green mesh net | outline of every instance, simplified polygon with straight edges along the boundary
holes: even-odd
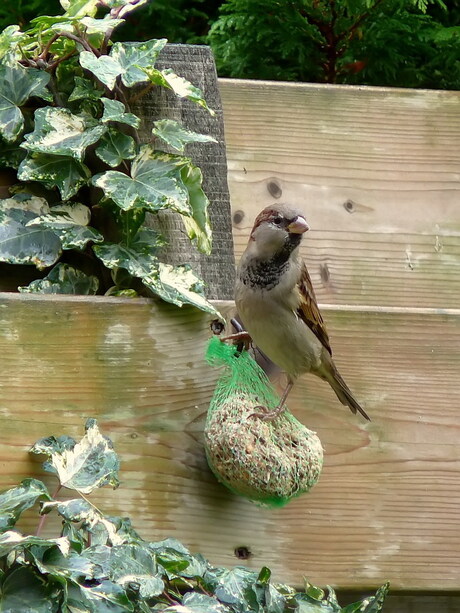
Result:
[[[264,421],[253,414],[261,412],[261,406],[269,410],[276,408],[279,400],[266,375],[247,351],[239,353],[235,346],[226,344],[215,336],[209,343],[206,358],[210,365],[223,367],[223,372],[219,379],[208,411],[205,429],[205,447],[208,463],[218,479],[232,491],[264,506],[277,507],[285,505],[290,499],[310,490],[319,478],[323,460],[323,451],[319,437],[302,424],[287,410],[272,421]]]

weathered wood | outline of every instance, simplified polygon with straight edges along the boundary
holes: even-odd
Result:
[[[230,80],[221,79],[220,86],[224,111],[230,189],[233,213],[235,248],[237,260],[244,248],[255,216],[266,205],[280,200],[294,203],[304,209],[312,229],[307,235],[303,251],[320,301],[335,304],[355,304],[444,307],[457,307],[460,290],[460,209],[459,152],[460,126],[460,92],[428,91]]]
[[[201,89],[208,104],[215,112],[214,117],[204,109],[187,99],[180,99],[171,91],[165,88],[156,87],[149,93],[141,98],[133,108],[143,120],[141,131],[148,142],[152,138],[151,131],[154,121],[167,118],[177,120],[190,130],[212,136],[219,142],[189,144],[185,152],[203,172],[203,188],[210,201],[210,216],[213,229],[213,249],[211,255],[202,255],[191,245],[179,216],[171,212],[161,212],[155,219],[156,226],[169,240],[169,245],[162,250],[162,259],[173,264],[189,263],[205,282],[207,297],[214,299],[229,299],[233,297],[234,261],[230,206],[227,176],[226,153],[222,109],[214,60],[210,48],[205,46],[172,44],[164,48],[156,64],[159,69],[171,68],[179,75],[187,79]],[[167,145],[161,141],[156,144],[159,149],[169,151]]]
[[[34,441],[48,434],[81,436],[85,417],[96,416],[104,433],[111,436],[122,459],[120,490],[101,489],[92,498],[97,506],[110,513],[132,516],[136,528],[148,540],[175,536],[216,563],[229,566],[242,562],[235,557],[235,548],[246,545],[253,555],[242,563],[253,567],[270,566],[279,580],[301,583],[303,575],[319,585],[369,589],[389,579],[394,590],[457,590],[460,571],[460,477],[458,372],[460,363],[460,310],[323,307],[339,369],[374,420],[367,424],[339,404],[327,384],[312,376],[305,376],[293,390],[290,407],[299,419],[319,434],[325,449],[325,466],[319,482],[311,492],[280,510],[262,509],[220,487],[207,467],[202,446],[203,421],[218,372],[205,364],[203,357],[209,334],[209,317],[191,308],[180,309],[143,300],[1,294],[0,307],[0,490],[28,476],[43,476],[39,460],[26,452]],[[21,527],[32,530],[35,525],[29,512]],[[222,306],[227,314],[233,307],[231,303]],[[45,479],[54,490],[52,476]]]

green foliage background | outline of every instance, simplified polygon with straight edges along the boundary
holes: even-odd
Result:
[[[117,35],[117,40],[145,40],[155,37],[165,37],[171,42],[210,44],[213,48],[220,76],[244,78],[290,80],[448,89],[460,89],[460,6],[456,3],[445,3],[440,0],[294,0],[289,2],[277,0],[153,0],[135,12]],[[15,23],[22,26],[36,15],[55,14],[60,11],[58,0],[7,0],[0,8],[0,29]]]

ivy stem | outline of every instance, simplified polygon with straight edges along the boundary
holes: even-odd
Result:
[[[47,514],[43,514],[40,519],[35,535],[35,536],[39,537],[41,533],[48,517],[48,512]],[[63,485],[59,484],[56,489],[54,493],[52,494],[52,498],[55,499],[59,493]]]

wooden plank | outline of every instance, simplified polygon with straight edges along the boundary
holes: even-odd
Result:
[[[224,111],[230,190],[233,214],[235,249],[237,260],[244,248],[256,214],[266,205],[278,201],[294,203],[304,209],[312,229],[307,235],[303,250],[320,301],[333,304],[354,304],[443,307],[457,307],[460,288],[460,206],[460,153],[458,146],[460,135],[460,92],[430,91],[231,80],[221,79],[220,86]]]
[[[97,417],[104,433],[111,436],[122,459],[121,488],[114,491],[105,488],[91,496],[96,505],[111,514],[130,515],[143,537],[154,540],[173,535],[217,564],[231,565],[241,563],[257,568],[265,564],[273,568],[277,580],[301,583],[304,575],[317,584],[351,589],[372,588],[389,578],[394,590],[457,590],[460,571],[460,472],[458,375],[460,362],[460,310],[323,307],[339,369],[374,420],[367,424],[339,404],[326,383],[307,375],[294,389],[290,405],[300,420],[318,432],[325,449],[325,466],[320,481],[311,492],[279,510],[266,510],[235,496],[217,483],[206,464],[202,444],[203,422],[218,372],[205,364],[203,357],[209,334],[209,317],[191,308],[180,309],[143,300],[1,294],[0,303],[0,490],[11,486],[27,476],[43,476],[39,460],[28,456],[30,445],[42,436],[65,433],[80,438],[86,417]],[[235,556],[236,547],[247,546],[252,556],[243,562]],[[21,527],[30,531],[36,526],[29,512]],[[222,309],[229,314],[234,305],[227,302]],[[44,477],[54,490],[52,476]]]

